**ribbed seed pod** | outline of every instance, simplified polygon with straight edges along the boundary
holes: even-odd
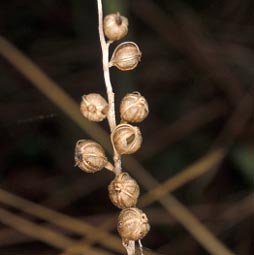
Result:
[[[115,49],[112,56],[112,57],[110,61],[109,66],[115,66],[119,69],[123,71],[126,71],[134,69],[138,64],[138,63],[141,59],[142,54],[140,51],[138,45],[133,42],[126,42],[119,44]]]
[[[129,124],[120,124],[115,127],[111,134],[111,140],[114,147],[116,151],[120,154],[131,154],[135,152],[141,147],[142,141],[142,136],[140,131],[138,127],[133,126]]]
[[[113,170],[113,166],[108,161],[105,155],[105,153],[102,147],[97,143],[91,140],[87,140],[84,139],[80,140],[76,143],[75,152],[75,161],[77,166],[82,170],[88,173],[94,173],[101,170],[105,167],[110,170]]]
[[[148,115],[149,111],[148,104],[145,98],[138,92],[134,92],[127,94],[122,100],[120,105],[120,109],[121,119],[127,122],[140,122],[144,120]]]
[[[128,19],[125,17],[123,15],[122,17],[118,11],[117,13],[111,14],[104,17],[103,28],[104,26],[104,33],[109,40],[113,41],[122,39],[128,32]]]
[[[95,93],[90,93],[92,94],[83,95],[82,97],[82,101],[80,107],[81,112],[85,118],[86,117],[88,120],[97,122],[101,121],[107,117],[108,108],[108,104],[106,100],[99,94]]]
[[[142,239],[149,232],[150,228],[146,214],[141,210],[137,208],[127,208],[122,210],[118,218],[118,222],[117,229],[119,234],[122,238],[122,239],[126,241],[128,240],[132,240],[136,241]]]
[[[109,192],[109,196],[113,204],[117,207],[121,209],[132,207],[136,205],[138,197],[139,197],[140,190],[138,185],[136,181],[126,172],[122,172],[122,173],[115,177],[108,187]]]

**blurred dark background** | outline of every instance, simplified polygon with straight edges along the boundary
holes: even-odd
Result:
[[[143,54],[142,61],[134,72],[121,72],[113,68],[111,74],[118,108],[120,99],[127,93],[138,89],[147,99],[150,107],[150,116],[140,125],[144,139],[143,147],[135,156],[153,177],[162,182],[173,176],[202,156],[212,148],[223,146],[227,152],[225,157],[209,176],[202,176],[178,189],[174,194],[207,226],[229,247],[239,255],[254,255],[253,200],[254,166],[254,103],[253,99],[254,63],[254,2],[249,0],[201,1],[104,0],[104,13],[119,11],[129,19],[129,35],[123,40],[133,40],[138,44]],[[1,156],[0,165],[1,187],[20,196],[96,225],[106,220],[109,215],[116,213],[117,209],[112,206],[107,195],[107,185],[114,176],[106,171],[92,175],[86,174],[74,167],[74,147],[77,140],[88,136],[2,57],[0,57],[0,144]],[[60,1],[2,0],[0,4],[0,34],[10,41],[36,64],[79,104],[82,94],[96,92],[106,96],[101,63],[101,51],[97,29],[97,8],[95,0],[64,0]],[[208,254],[183,227],[167,214],[156,203],[145,209],[151,216],[152,229],[144,241],[144,245],[161,254]],[[0,229],[0,254],[59,254],[59,250],[30,238],[24,238],[23,234],[1,224]],[[107,122],[101,124],[109,133]]]

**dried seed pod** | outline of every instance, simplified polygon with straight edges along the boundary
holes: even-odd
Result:
[[[113,41],[122,39],[128,32],[128,19],[125,17],[123,15],[122,17],[118,11],[117,13],[111,14],[104,17],[104,23],[103,25],[104,29],[104,33],[109,40]]]
[[[75,161],[77,166],[82,170],[89,173],[94,173],[101,170],[105,167],[110,170],[112,170],[113,166],[108,161],[105,155],[105,153],[102,147],[97,143],[93,141],[89,140],[82,139],[82,140],[77,141],[75,149]]]
[[[121,209],[132,207],[136,205],[138,197],[140,192],[139,187],[136,181],[126,172],[122,172],[122,173],[115,177],[108,187],[109,192],[109,196],[113,204],[117,207]]]
[[[117,46],[113,53],[112,57],[110,61],[109,66],[115,66],[119,69],[123,71],[126,71],[134,69],[137,65],[141,58],[142,53],[140,51],[138,45],[133,42],[124,42]]]
[[[108,104],[106,100],[99,94],[95,93],[90,93],[92,94],[84,95],[82,97],[82,101],[80,107],[81,112],[85,118],[86,117],[88,120],[97,122],[101,121],[106,118],[108,110]]]
[[[119,234],[122,238],[125,241],[132,240],[136,241],[141,239],[149,232],[150,228],[146,214],[141,210],[137,208],[127,208],[122,210],[118,218],[118,222],[117,229]]]
[[[135,152],[141,147],[142,141],[142,136],[140,131],[138,127],[133,126],[129,124],[120,124],[115,127],[111,134],[111,140],[115,150],[120,154],[131,154]]]
[[[144,120],[147,116],[149,112],[148,104],[145,98],[138,92],[133,92],[131,93],[126,95],[122,100],[120,105],[120,109],[121,119],[127,122],[140,122]]]

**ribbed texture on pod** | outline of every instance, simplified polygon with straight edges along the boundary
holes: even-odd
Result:
[[[115,127],[115,128],[111,134],[111,140],[114,147],[116,151],[120,154],[131,154],[135,152],[141,147],[142,141],[142,136],[140,131],[138,127],[133,126],[129,124],[120,124]]]
[[[138,64],[138,63],[141,59],[142,54],[140,51],[138,45],[133,42],[126,42],[119,44],[115,49],[109,64],[111,65],[109,66],[115,66],[119,69],[123,71],[126,71],[134,69]]]
[[[84,140],[80,140],[76,143],[75,152],[75,161],[77,166],[82,170],[89,173],[94,173],[104,168],[108,162],[107,157],[106,159],[105,153],[102,147],[97,143],[93,141],[82,139]]]
[[[108,108],[108,104],[106,100],[99,94],[95,93],[90,93],[92,94],[83,95],[82,97],[82,101],[80,107],[81,112],[84,117],[91,121],[99,122],[100,121],[104,120],[107,116]]]
[[[122,39],[128,32],[128,19],[125,17],[123,15],[122,17],[118,11],[117,13],[111,14],[104,17],[103,28],[104,26],[104,33],[109,40],[113,41]]]
[[[118,218],[118,222],[117,229],[119,233],[123,240],[134,240],[136,241],[142,239],[149,232],[150,228],[146,214],[141,210],[137,208],[127,208],[122,210]]]
[[[139,197],[140,191],[139,187],[136,181],[126,172],[122,172],[122,173],[115,177],[108,187],[109,195],[110,198],[113,204],[117,207],[121,209],[132,207],[136,205],[138,197]]]
[[[127,122],[140,122],[144,120],[147,116],[149,112],[148,104],[145,98],[138,92],[134,92],[127,94],[122,100],[120,105],[120,109],[121,119]]]

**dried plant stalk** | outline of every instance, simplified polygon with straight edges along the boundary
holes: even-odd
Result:
[[[104,76],[105,84],[107,92],[108,102],[109,106],[108,109],[108,113],[107,117],[111,132],[113,131],[116,126],[115,105],[115,100],[110,78],[109,65],[109,47],[111,43],[111,41],[106,42],[103,30],[103,15],[102,2],[101,0],[97,0],[98,12],[98,23],[99,23],[98,27],[100,42],[102,50],[102,51],[103,72]],[[114,156],[115,170],[116,174],[120,174],[121,172],[121,158],[117,151],[115,149],[114,152]]]

